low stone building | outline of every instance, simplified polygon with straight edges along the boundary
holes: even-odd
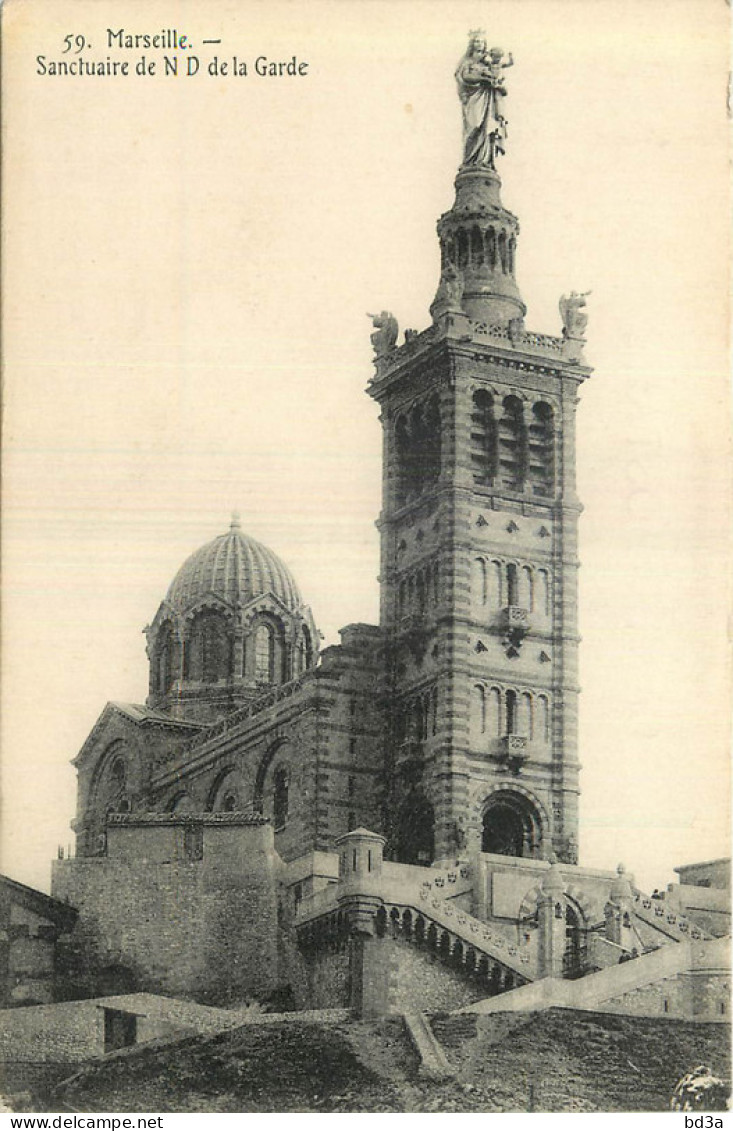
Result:
[[[71,931],[78,917],[78,912],[65,901],[53,898],[44,893],[4,876],[0,876],[0,1008],[53,1002],[56,998],[57,986],[56,944],[60,937]]]

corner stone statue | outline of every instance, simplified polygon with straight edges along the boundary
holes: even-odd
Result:
[[[503,63],[504,51],[496,46],[487,51],[486,39],[481,31],[470,32],[468,48],[459,63],[455,75],[460,100],[462,104],[464,145],[463,165],[485,166],[494,169],[496,155],[504,152],[503,142],[507,135],[506,122],[503,112],[503,102],[506,95],[502,71],[514,64],[510,53]]]
[[[397,340],[399,329],[397,320],[391,312],[383,311],[379,315],[367,314],[372,320],[375,330],[370,336],[375,358],[380,358],[390,353],[394,348]]]
[[[559,302],[559,307],[563,325],[563,338],[571,338],[582,339],[588,320],[588,315],[581,310],[586,306],[586,298],[591,292],[580,293],[573,291],[569,296],[563,295]]]

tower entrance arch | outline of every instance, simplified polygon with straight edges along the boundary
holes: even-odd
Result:
[[[518,857],[536,857],[540,854],[541,828],[539,814],[530,800],[521,795],[508,790],[494,793],[489,800],[483,813],[481,841],[482,852]]]

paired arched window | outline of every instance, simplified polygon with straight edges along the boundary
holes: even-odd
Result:
[[[418,742],[423,742],[437,733],[438,725],[438,688],[434,687],[407,701],[397,715],[395,724],[397,745],[405,741]]]
[[[488,560],[480,556],[472,561],[472,598],[474,606],[489,608],[496,611],[509,605],[514,605],[529,610],[539,622],[550,617],[550,578],[548,569],[527,564],[520,565],[495,559]]]
[[[438,562],[430,562],[415,572],[401,579],[397,592],[397,612],[399,616],[403,616],[425,612],[429,607],[439,604],[440,596],[440,568]]]
[[[547,496],[553,494],[555,473],[554,446],[554,417],[551,405],[543,401],[536,402],[528,410],[516,395],[505,396],[497,406],[489,390],[479,389],[474,392],[470,425],[470,454],[474,483],[481,486],[497,485],[516,492],[530,491],[533,495]],[[513,250],[511,243],[503,249],[504,261],[512,258]]]
[[[499,738],[505,735],[518,735],[543,746],[550,743],[550,713],[549,700],[546,694],[477,684],[472,688],[470,704],[470,730],[471,744],[474,748],[481,747],[487,740]]]

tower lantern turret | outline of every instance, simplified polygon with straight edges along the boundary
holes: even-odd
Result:
[[[503,152],[508,125],[502,109],[506,93],[502,71],[514,64],[510,54],[504,63],[504,52],[499,48],[487,49],[483,33],[472,32],[467,50],[455,71],[463,115],[463,160],[455,182],[456,195],[453,207],[437,222],[441,251],[441,280],[431,313],[436,320],[446,309],[459,307],[469,318],[490,326],[523,319],[526,309],[515,281],[515,263],[519,225],[515,216],[503,207],[500,196],[501,182],[496,169],[496,157]]]

